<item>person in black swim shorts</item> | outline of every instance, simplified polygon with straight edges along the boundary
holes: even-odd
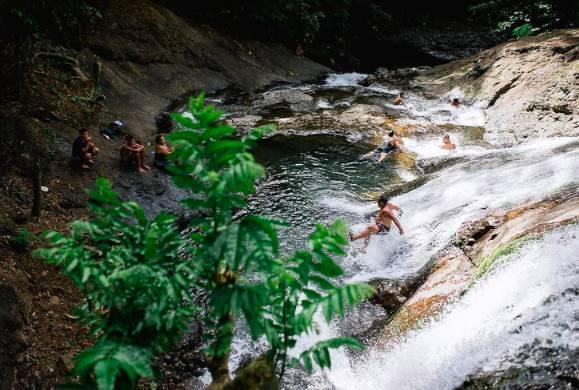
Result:
[[[378,205],[380,209],[375,219],[374,223],[369,224],[365,229],[357,233],[350,232],[350,240],[355,241],[361,238],[365,238],[365,244],[364,249],[367,247],[371,234],[379,234],[386,235],[390,230],[393,222],[397,227],[401,236],[405,233],[398,219],[395,214],[396,211],[401,212],[400,207],[392,203],[389,203],[388,197],[384,195],[381,195],[378,200]]]
[[[394,131],[390,130],[388,134],[389,138],[381,145],[376,149],[362,156],[362,158],[369,158],[379,153],[378,163],[381,163],[389,153],[396,151],[401,151],[400,147],[401,141],[396,135]]]

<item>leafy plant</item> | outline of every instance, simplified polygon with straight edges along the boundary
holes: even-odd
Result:
[[[99,389],[112,389],[116,387],[135,386],[138,378],[152,376],[151,360],[154,354],[164,351],[177,341],[190,322],[195,309],[191,302],[190,289],[194,284],[194,270],[191,264],[181,257],[180,252],[186,248],[187,242],[182,240],[174,225],[174,217],[162,214],[151,220],[147,219],[142,209],[135,202],[122,202],[107,180],[101,178],[96,181],[95,189],[89,191],[90,199],[89,206],[95,217],[91,222],[79,220],[72,223],[70,236],[52,231],[45,236],[52,247],[36,253],[50,263],[60,266],[63,271],[84,294],[85,300],[79,311],[80,317],[98,339],[97,344],[77,357],[75,371],[85,383],[96,383]]]
[[[533,27],[530,23],[526,23],[514,29],[513,30],[513,35],[517,38],[523,38],[532,35],[533,31],[534,31]]]
[[[21,228],[17,230],[16,234],[10,237],[9,241],[12,248],[17,251],[22,252],[27,251],[30,246],[34,237],[32,233],[28,230],[24,228]]]
[[[470,9],[472,15],[480,19],[488,21],[489,24],[496,32],[508,34],[512,33],[514,37],[521,38],[526,37],[538,32],[547,30],[557,27],[571,27],[579,22],[579,8],[574,0],[559,0],[555,1],[539,0],[534,1],[514,0],[487,0],[476,2]]]
[[[264,133],[270,131],[271,127],[257,128],[239,139],[232,139],[235,129],[218,123],[222,113],[210,106],[205,107],[201,96],[189,100],[189,115],[173,114],[172,119],[186,130],[172,134],[168,137],[177,148],[170,158],[176,163],[169,167],[176,185],[191,191],[194,196],[184,201],[184,205],[201,214],[192,222],[192,256],[194,264],[199,264],[199,285],[211,292],[210,309],[205,319],[207,326],[216,331],[208,335],[210,367],[215,381],[220,372],[228,380],[227,360],[236,318],[244,316],[254,340],[264,336],[271,345],[267,355],[279,376],[283,376],[289,350],[295,346],[297,337],[314,329],[314,314],[322,308],[329,322],[335,314],[343,316],[345,307],[356,303],[371,294],[371,288],[361,283],[336,287],[330,280],[341,275],[343,270],[332,260],[332,255],[344,255],[343,246],[347,243],[344,224],[338,222],[329,228],[319,225],[310,237],[310,251],[297,251],[293,256],[279,258],[279,245],[276,228],[285,224],[264,216],[246,215],[234,220],[233,211],[245,207],[247,197],[253,190],[253,183],[264,174],[263,167],[256,163],[249,150]],[[328,348],[344,344],[361,346],[351,339],[340,339],[327,345]],[[330,367],[330,358],[315,360],[322,367]]]
[[[152,377],[151,361],[155,355],[165,351],[179,339],[197,309],[191,301],[190,290],[194,288],[209,297],[201,319],[205,326],[206,353],[215,389],[230,385],[228,359],[235,328],[239,321],[245,321],[254,340],[263,338],[269,342],[269,349],[260,359],[266,362],[270,372],[263,377],[282,378],[290,355],[300,335],[316,330],[315,314],[321,310],[326,321],[344,315],[346,307],[357,303],[371,294],[373,289],[363,284],[337,285],[334,280],[344,272],[332,258],[344,254],[345,226],[339,221],[329,227],[318,225],[309,240],[309,248],[284,257],[280,254],[277,230],[285,223],[263,216],[234,214],[246,206],[246,198],[253,192],[255,181],[264,175],[264,168],[255,161],[249,150],[270,127],[257,128],[240,137],[235,137],[233,128],[220,123],[222,112],[204,104],[204,96],[189,100],[189,113],[176,113],[171,116],[182,129],[166,137],[175,144],[168,168],[176,185],[190,191],[191,196],[182,203],[195,213],[187,234],[181,236],[175,226],[175,217],[162,214],[150,221],[136,202],[122,202],[106,179],[98,179],[94,190],[89,192],[93,221],[74,221],[69,235],[53,232],[46,235],[52,247],[37,252],[47,261],[60,266],[86,296],[80,311],[81,318],[98,338],[96,345],[78,356],[75,371],[84,383],[103,389],[134,387],[139,377]],[[301,363],[310,371],[314,366],[331,367],[329,349],[344,346],[360,348],[360,344],[352,338],[342,337],[320,342],[291,361],[294,365]],[[246,387],[238,383],[233,386]]]

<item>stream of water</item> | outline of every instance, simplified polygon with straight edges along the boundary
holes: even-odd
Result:
[[[299,86],[317,97],[318,108],[334,110],[354,104],[356,94],[369,94],[387,110],[395,110],[397,123],[442,126],[459,147],[452,155],[440,149],[440,135],[420,135],[404,138],[405,144],[418,160],[447,160],[448,164],[425,176],[420,170],[391,157],[381,164],[359,158],[374,147],[369,138],[328,135],[278,135],[263,141],[256,150],[257,159],[267,167],[268,177],[251,200],[250,211],[284,219],[293,225],[281,234],[284,250],[301,248],[316,221],[328,223],[338,218],[345,219],[353,231],[360,229],[368,222],[368,214],[378,209],[375,203],[377,195],[419,178],[425,183],[391,200],[404,210],[401,222],[407,234],[401,237],[395,229],[385,237],[373,237],[366,253],[360,253],[360,244],[352,245],[348,255],[339,261],[346,271],[345,281],[366,281],[376,277],[403,278],[416,273],[441,249],[446,246],[463,222],[482,216],[490,210],[513,207],[528,201],[539,200],[564,188],[579,188],[579,140],[569,138],[541,139],[509,148],[497,149],[471,134],[484,125],[484,113],[479,105],[472,104],[453,110],[448,103],[451,97],[460,95],[459,90],[437,100],[428,100],[417,94],[408,93],[406,106],[394,106],[390,103],[398,90],[385,85],[359,86],[366,76],[361,74],[330,75],[325,84]],[[458,301],[446,308],[444,313],[388,351],[368,351],[354,361],[343,351],[333,353],[334,368],[314,374],[287,388],[335,389],[451,389],[462,383],[469,374],[507,364],[520,347],[536,339],[543,343],[548,341],[574,348],[579,346],[577,334],[579,305],[576,293],[563,298],[565,291],[579,284],[578,227],[570,227],[529,243],[478,282]],[[321,334],[304,337],[298,347],[306,347],[318,340],[338,335],[344,330],[338,322],[328,326],[320,325]],[[233,350],[233,366],[249,348],[247,338],[238,337]],[[355,323],[368,324],[367,311],[359,310]]]

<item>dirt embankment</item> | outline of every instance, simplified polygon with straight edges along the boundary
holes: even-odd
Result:
[[[486,111],[486,138],[494,144],[513,144],[532,138],[554,136],[579,136],[579,29],[571,30],[560,30],[502,44],[482,52],[475,56],[436,67],[420,74],[415,81],[415,85],[422,87],[426,92],[436,95],[441,95],[455,90],[458,96],[462,91],[470,104],[481,102]]]

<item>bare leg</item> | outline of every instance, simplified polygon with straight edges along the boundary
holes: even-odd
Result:
[[[369,236],[372,234],[378,233],[379,229],[379,227],[375,224],[370,224],[363,230],[357,233],[351,234],[351,241],[355,241],[361,238],[368,238],[369,240]]]
[[[139,152],[140,168],[141,168],[145,170],[149,170],[150,168],[150,167],[144,164],[144,149],[143,149]]]

